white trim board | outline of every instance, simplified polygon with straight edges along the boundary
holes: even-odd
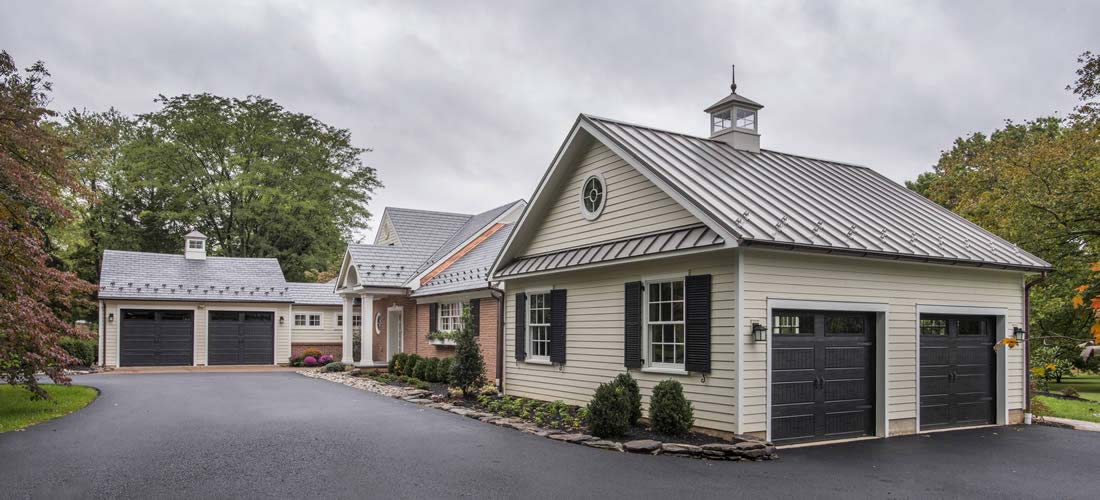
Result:
[[[799,300],[778,299],[768,298],[766,309],[767,348],[766,361],[766,439],[770,441],[772,437],[772,350],[773,343],[771,338],[773,309],[784,309],[830,311],[876,312],[876,336],[875,340],[876,356],[876,396],[875,400],[876,420],[875,437],[889,437],[888,403],[889,399],[888,357],[889,303],[833,301]]]
[[[991,316],[996,317],[996,334],[994,341],[998,343],[1006,338],[1008,333],[1007,315],[1009,310],[1005,308],[974,306],[961,306],[926,304],[917,304],[915,312],[915,391],[915,411],[916,433],[920,434],[932,431],[921,431],[920,405],[921,395],[920,389],[921,373],[920,319],[922,314],[967,315],[974,316]],[[1008,375],[1007,356],[1007,348],[1003,347],[997,350],[995,371],[997,375],[995,400],[996,425],[1007,425],[1008,421],[1007,380]]]

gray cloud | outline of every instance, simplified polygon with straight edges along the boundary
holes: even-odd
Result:
[[[232,96],[260,94],[334,125],[351,129],[357,144],[375,149],[364,159],[378,169],[386,185],[370,208],[377,216],[385,205],[472,212],[530,195],[578,112],[585,112],[704,136],[707,124],[702,109],[728,93],[728,64],[738,63],[739,92],[766,105],[759,118],[765,148],[868,165],[901,182],[929,168],[958,135],[997,128],[1004,119],[1023,119],[1073,108],[1073,98],[1062,89],[1072,78],[1078,52],[1100,49],[1100,5],[1093,2],[665,2],[621,1],[485,2],[39,2],[8,7],[0,20],[0,43],[22,66],[43,59],[53,74],[55,109],[116,107],[127,113],[151,111],[155,95],[205,91]]]

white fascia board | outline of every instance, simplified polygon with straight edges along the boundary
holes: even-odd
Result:
[[[335,293],[344,288],[345,281],[347,276],[348,268],[351,264],[350,248],[346,248],[344,256],[341,262],[340,269],[333,291]]]

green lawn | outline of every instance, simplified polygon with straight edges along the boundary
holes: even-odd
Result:
[[[1100,375],[1081,375],[1083,376],[1063,377],[1063,383],[1050,383],[1050,392],[1059,393],[1066,387],[1073,386],[1079,393],[1079,397],[1096,401],[1100,401]]]
[[[1100,423],[1100,402],[1068,400],[1061,399],[1044,396],[1035,396],[1035,400],[1043,403],[1050,408],[1050,414],[1049,416],[1088,421]]]
[[[0,433],[20,429],[44,421],[63,416],[85,407],[98,396],[98,391],[92,387],[73,385],[69,386],[47,384],[41,385],[52,397],[47,401],[30,399],[30,392],[20,386],[0,385]]]

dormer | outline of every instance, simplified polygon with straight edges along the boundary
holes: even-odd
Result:
[[[193,260],[206,260],[206,243],[207,237],[196,230],[194,230],[184,236],[185,244],[185,250],[184,255],[186,259]]]
[[[737,149],[757,153],[760,149],[760,136],[758,126],[758,112],[764,106],[736,93],[735,71],[731,68],[731,94],[704,110],[710,115],[711,139],[723,141]]]

